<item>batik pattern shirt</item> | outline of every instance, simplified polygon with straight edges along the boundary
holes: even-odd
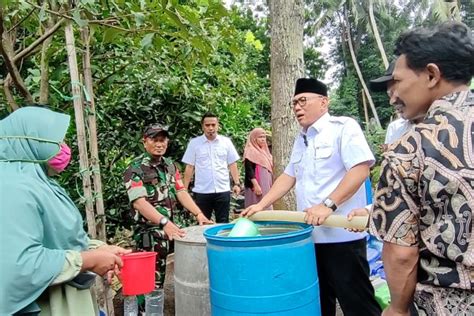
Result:
[[[474,115],[474,98],[472,93],[465,91],[446,96],[433,103],[423,121],[416,125],[399,140],[391,145],[385,154],[381,176],[375,196],[375,202],[370,221],[370,232],[384,241],[404,246],[414,246],[419,248],[419,258],[418,281],[420,285],[441,288],[449,288],[471,293],[474,283],[474,241],[472,233],[472,211],[474,207],[474,155],[473,151]]]

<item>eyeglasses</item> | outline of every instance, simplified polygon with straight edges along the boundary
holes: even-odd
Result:
[[[318,96],[306,97],[304,96],[297,99],[294,99],[289,102],[289,106],[291,107],[295,107],[298,103],[302,108],[306,106],[308,100],[310,100],[316,98],[324,98],[324,96],[320,95],[316,95]]]

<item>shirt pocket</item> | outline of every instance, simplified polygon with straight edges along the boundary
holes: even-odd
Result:
[[[317,173],[318,177],[325,178],[329,177],[333,175],[337,166],[334,164],[334,160],[333,158],[335,154],[335,150],[332,146],[320,144],[320,145],[315,147],[314,157],[313,161],[313,165],[312,167],[315,173]]]
[[[226,149],[221,147],[217,147],[214,151],[214,165],[215,169],[216,167],[220,169],[227,169],[227,153]]]
[[[216,148],[216,156],[220,159],[226,161],[227,161],[227,150],[226,152],[225,148]]]
[[[145,189],[146,189],[148,198],[151,199],[155,196],[156,192],[156,186],[157,188],[159,182],[157,173],[153,173],[149,172],[151,173],[145,173],[143,176],[143,181]]]
[[[315,149],[315,154],[314,158],[317,160],[320,160],[329,159],[332,155],[334,151],[332,147],[332,146],[327,145],[323,145],[321,146],[316,146]]]
[[[210,165],[210,160],[208,154],[206,150],[198,150],[196,154],[196,166],[199,168],[208,168]]]
[[[304,169],[303,159],[304,153],[304,151],[300,151],[302,152],[296,152],[291,156],[290,160],[290,164],[294,165],[293,166],[293,168],[296,178],[297,178],[301,175]]]

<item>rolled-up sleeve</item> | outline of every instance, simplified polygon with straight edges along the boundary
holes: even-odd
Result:
[[[131,203],[137,199],[142,197],[146,197],[147,196],[147,192],[142,179],[141,178],[137,173],[136,174],[130,166],[124,173],[124,182],[129,200]]]
[[[83,261],[80,252],[71,250],[67,250],[65,254],[65,261],[62,269],[60,273],[56,277],[51,284],[52,285],[60,284],[69,281],[73,279],[81,272]]]
[[[53,281],[51,285],[61,284],[62,283],[67,282],[75,278],[81,271],[83,263],[82,257],[79,251],[70,250],[66,250],[65,255],[65,261],[63,267],[61,271]],[[89,250],[96,249],[107,244],[104,242],[99,240],[93,239],[89,239]]]

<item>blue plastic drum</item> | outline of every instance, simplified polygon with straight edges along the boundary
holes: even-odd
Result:
[[[301,315],[320,315],[319,287],[317,273],[314,246],[311,236],[312,226],[299,223],[277,222],[257,222],[261,236],[255,237],[226,237],[234,224],[222,225],[208,229],[204,232],[207,242],[207,251],[209,272],[211,311],[213,316],[242,315],[276,315],[280,316]]]

